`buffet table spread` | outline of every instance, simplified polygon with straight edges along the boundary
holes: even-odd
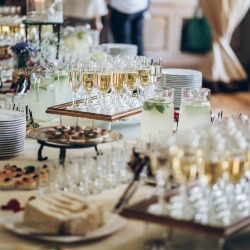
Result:
[[[125,226],[108,236],[86,241],[86,240],[69,244],[65,243],[58,243],[48,242],[43,240],[26,237],[11,232],[0,226],[0,250],[14,250],[23,249],[27,250],[42,249],[59,249],[63,250],[84,249],[92,250],[107,249],[111,250],[122,249],[136,250],[149,248],[142,248],[147,240],[158,238],[162,239],[167,229],[166,225],[159,225],[144,221],[126,218],[126,222]],[[174,229],[173,240],[173,249],[204,249],[205,245],[209,249],[217,249],[218,238],[181,230]],[[104,190],[99,194],[95,195],[91,195],[91,198],[98,200],[104,207],[108,211],[112,211],[128,184],[123,184],[113,189]],[[134,140],[138,135],[140,129],[139,118],[140,114],[132,118],[122,121],[116,122],[112,124],[112,129],[120,132],[124,136],[123,140]],[[0,193],[0,206],[6,205],[10,199],[17,199],[23,207],[29,198],[37,194],[35,190],[31,191],[12,191],[2,190]],[[249,249],[250,242],[249,238],[249,227],[238,234],[227,239],[224,249]],[[25,151],[21,154],[7,160],[26,160],[37,161],[37,153],[40,145],[33,138],[26,138],[25,147]],[[154,186],[150,185],[142,184],[131,199],[129,205],[150,197],[155,194],[156,190]],[[44,153],[49,159],[53,160],[58,159],[58,149],[54,148],[44,147]],[[67,156],[78,156],[83,154],[83,151],[88,151],[96,150],[93,148],[68,149]],[[13,212],[0,210],[0,216],[7,216],[13,214]],[[97,146],[104,149],[108,144],[101,144]],[[55,125],[58,121],[57,120],[49,124]]]

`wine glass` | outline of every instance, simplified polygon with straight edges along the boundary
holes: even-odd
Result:
[[[201,189],[205,199],[205,204],[200,203],[197,209],[197,213],[194,218],[199,222],[208,224],[209,223],[213,224],[218,223],[228,223],[226,214],[229,212],[225,206],[226,201],[224,195],[220,189],[219,183],[222,177],[223,171],[223,163],[225,159],[225,145],[226,141],[220,132],[214,127],[212,127],[204,133],[201,137],[200,149],[202,151],[198,160],[199,162],[199,181]],[[222,216],[222,217],[217,216],[219,215]]]
[[[152,90],[154,92],[156,84],[161,80],[162,74],[162,60],[160,57],[158,63],[152,63],[150,66],[150,78],[151,78],[150,80],[152,84],[150,84],[150,87]]]
[[[107,113],[108,109],[106,98],[107,93],[110,91],[111,87],[112,77],[111,64],[103,62],[104,63],[100,63],[97,70],[97,88],[99,92],[98,97],[100,102],[101,110],[102,113]]]
[[[189,185],[197,179],[199,166],[199,159],[201,152],[199,148],[200,136],[195,130],[191,130],[185,137],[181,136],[177,136],[177,141],[178,151],[175,155],[173,159],[173,175],[176,182],[180,183],[181,187],[180,188],[180,199],[181,205],[179,210],[174,211],[174,214],[170,214],[173,216],[184,220],[188,220],[194,217],[194,210],[190,203],[188,199],[189,195]]]
[[[68,80],[71,88],[72,94],[72,104],[71,109],[73,110],[77,110],[75,102],[76,100],[77,92],[80,86],[81,81],[80,80],[80,72],[81,74],[80,64],[71,64],[70,66],[69,64],[68,76]]]
[[[157,195],[157,201],[155,204],[151,204],[148,208],[148,212],[155,214],[163,215],[164,214],[168,214],[170,208],[167,203],[165,199],[165,192],[171,190],[171,183],[170,179],[172,172],[172,164],[175,154],[179,151],[176,142],[176,136],[169,136],[168,133],[160,132],[158,136],[152,139],[157,141],[151,143],[153,150],[151,153],[151,158],[153,157],[156,161],[151,161],[151,165],[155,163],[155,166],[151,166],[152,169],[156,169],[155,173],[156,173]]]
[[[148,95],[148,87],[150,83],[150,76],[151,72],[150,65],[150,59],[145,57],[142,57],[137,63],[138,74],[139,78],[139,85],[142,92],[141,97],[143,102],[147,97]]]
[[[114,67],[112,77],[112,88],[114,92],[115,96],[115,105],[116,109],[118,112],[123,110],[127,108],[124,102],[122,102],[122,99],[121,94],[124,89],[125,84],[127,81],[128,74],[127,73],[125,68],[124,67],[123,63],[119,64],[115,64]]]
[[[86,110],[91,110],[92,108],[90,100],[90,97],[93,89],[95,88],[96,84],[96,68],[97,64],[92,61],[89,61],[84,64],[83,69],[81,75],[81,79],[83,88],[85,91],[85,106]]]
[[[128,103],[129,107],[133,107],[139,105],[139,103],[134,100],[133,97],[133,91],[137,89],[138,85],[139,76],[138,75],[138,70],[136,69],[136,65],[134,61],[132,60],[131,60],[127,62],[126,61],[125,70],[127,74],[126,80],[125,85],[126,83],[126,89],[128,93]]]

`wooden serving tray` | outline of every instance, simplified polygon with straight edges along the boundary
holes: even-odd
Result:
[[[148,212],[148,207],[152,204],[157,202],[157,196],[153,196],[148,199],[143,200],[139,202],[124,209],[121,213],[124,217],[135,219],[156,223],[166,225],[175,228],[186,230],[193,231],[205,234],[216,236],[219,238],[226,238],[239,231],[249,226],[250,224],[250,216],[245,217],[240,219],[232,224],[228,226],[214,226],[202,224],[193,221],[189,221],[179,220],[166,215],[159,215],[153,214]],[[169,197],[177,194],[178,191],[174,190],[167,195]]]
[[[105,121],[112,122],[125,118],[129,117],[133,115],[138,114],[142,112],[142,107],[132,108],[123,112],[121,112],[110,115],[98,113],[94,113],[77,110],[72,110],[68,108],[72,106],[72,101],[68,103],[62,104],[50,107],[47,108],[46,113],[61,115],[77,117],[86,118],[92,119]],[[76,100],[76,105],[80,105],[85,102],[83,101],[85,100],[78,100],[77,102]]]

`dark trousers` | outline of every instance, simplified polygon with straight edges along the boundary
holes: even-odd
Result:
[[[134,14],[125,14],[111,8],[111,11],[110,24],[114,40],[114,42],[119,43],[134,44],[138,46],[138,55],[144,55],[143,37],[143,33],[144,15],[143,16],[144,11],[139,12]]]

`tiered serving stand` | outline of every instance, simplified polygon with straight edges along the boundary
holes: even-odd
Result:
[[[73,110],[70,108],[72,105],[72,101],[68,103],[62,104],[54,106],[47,108],[46,113],[54,114],[59,115],[70,116],[75,117],[86,118],[105,121],[112,122],[138,114],[142,112],[142,107],[139,107],[131,108],[127,110],[120,112],[114,113],[110,115],[108,114],[98,113],[88,112],[80,110]],[[78,100],[77,102],[76,100],[76,105],[81,106],[84,102],[84,100]],[[94,97],[92,99],[93,101],[97,101],[96,99],[98,98]]]
[[[96,151],[97,155],[98,153],[97,145],[102,143],[113,142],[122,139],[123,135],[119,133],[111,130],[107,131],[108,135],[107,139],[103,139],[103,141],[102,142],[88,141],[80,143],[75,143],[71,142],[63,143],[50,142],[47,137],[45,133],[48,130],[52,128],[53,127],[46,127],[42,128],[39,128],[31,129],[27,134],[30,138],[37,139],[37,141],[40,145],[40,147],[38,151],[38,160],[41,161],[46,160],[49,158],[47,157],[43,157],[42,155],[42,151],[45,145],[46,146],[60,149],[59,158],[60,162],[64,162],[66,155],[66,149],[85,148],[94,147]]]

